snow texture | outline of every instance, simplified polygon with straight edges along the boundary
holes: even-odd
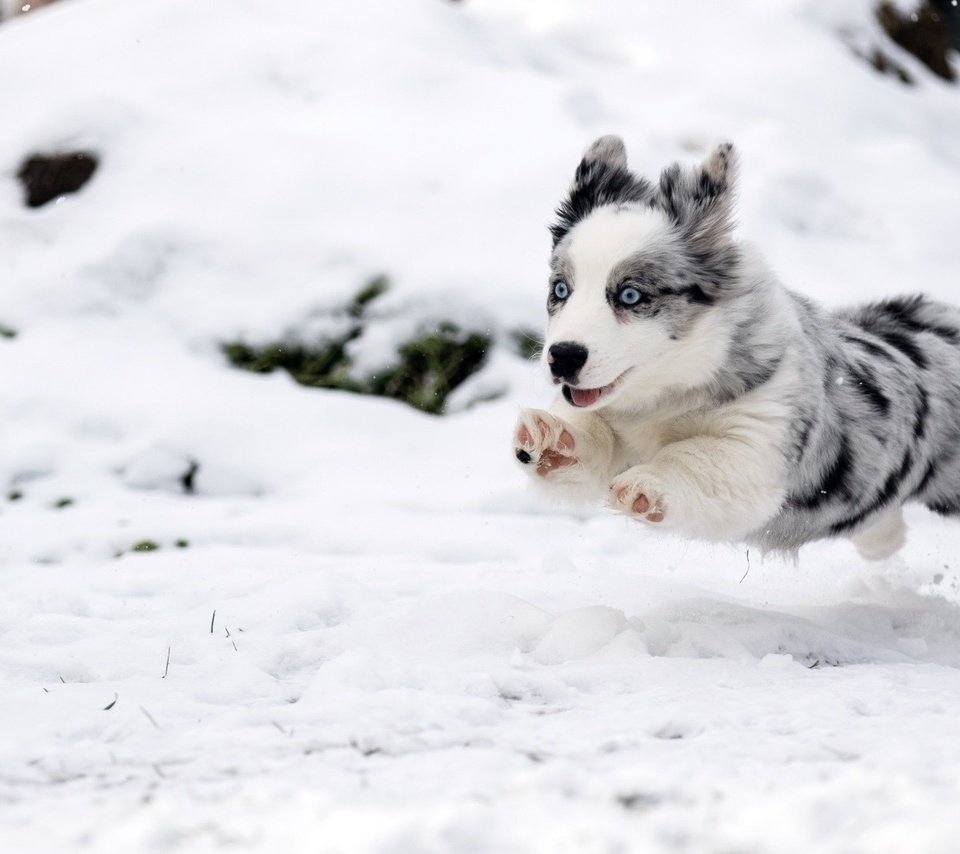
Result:
[[[740,234],[758,244],[788,284],[831,304],[919,289],[957,299],[960,110],[957,91],[887,44],[920,85],[880,76],[849,47],[881,39],[862,0],[678,3],[619,0],[268,2],[253,0],[66,0],[0,24],[0,255],[3,265],[0,323],[19,334],[0,340],[0,565],[5,589],[0,604],[0,836],[7,851],[641,852],[954,852],[960,779],[960,528],[914,508],[908,545],[897,560],[868,566],[845,540],[807,547],[795,566],[732,549],[666,539],[601,510],[574,514],[538,502],[511,458],[508,442],[518,405],[542,405],[549,391],[535,369],[500,347],[473,384],[507,396],[436,419],[394,402],[302,388],[281,372],[263,377],[230,369],[218,347],[223,340],[271,340],[349,301],[371,276],[385,271],[397,285],[376,307],[386,325],[356,345],[358,360],[382,365],[412,318],[466,318],[498,333],[541,326],[550,215],[584,146],[604,132],[623,134],[637,170],[700,156],[717,137],[734,139],[743,153]],[[102,166],[83,191],[35,211],[24,208],[15,171],[32,151],[94,150]]]

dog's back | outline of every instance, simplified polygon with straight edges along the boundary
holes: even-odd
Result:
[[[756,535],[769,548],[792,549],[811,539],[858,533],[912,498],[944,514],[960,511],[960,311],[915,295],[828,313],[799,297],[794,297],[804,337],[798,343],[805,394],[799,399],[789,455],[792,486],[780,513]]]

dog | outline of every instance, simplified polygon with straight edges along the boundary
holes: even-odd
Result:
[[[655,184],[629,171],[623,140],[605,135],[588,148],[554,220],[542,367],[560,392],[550,410],[522,409],[514,434],[515,458],[534,481],[558,497],[592,501],[605,497],[613,509],[647,525],[699,540],[753,544],[765,552],[796,554],[803,544],[828,537],[849,536],[865,558],[880,559],[893,555],[906,539],[901,505],[914,500],[945,516],[960,515],[960,310],[917,294],[829,312],[781,285],[756,252],[732,236],[738,155],[730,143],[719,144],[698,167],[668,166]]]

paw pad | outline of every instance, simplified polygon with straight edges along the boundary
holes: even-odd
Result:
[[[665,517],[662,497],[652,487],[639,484],[628,485],[614,483],[611,487],[611,496],[610,503],[613,508],[628,515],[654,524],[662,522]]]
[[[535,464],[536,473],[541,476],[546,476],[558,470],[577,465],[579,460],[571,454],[575,446],[574,437],[563,422],[546,412],[526,410],[522,414],[515,433],[514,442],[516,459],[523,465]]]

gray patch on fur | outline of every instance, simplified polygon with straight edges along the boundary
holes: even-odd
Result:
[[[787,345],[797,354],[796,367],[799,374],[796,414],[807,435],[802,452],[791,461],[789,496],[780,513],[756,535],[759,542],[772,549],[794,549],[810,540],[862,530],[887,510],[914,498],[940,513],[960,514],[960,346],[960,310],[922,297],[907,297],[831,312],[820,309],[801,297],[792,295],[802,327]]]
[[[616,265],[609,274],[607,284],[607,301],[620,322],[628,323],[638,318],[658,318],[675,340],[688,332],[696,320],[718,297],[711,292],[710,282],[700,276],[700,269],[686,254],[680,244],[676,251],[648,250],[639,252]],[[641,301],[628,307],[620,301],[619,294],[627,287],[633,287],[641,294]]]

